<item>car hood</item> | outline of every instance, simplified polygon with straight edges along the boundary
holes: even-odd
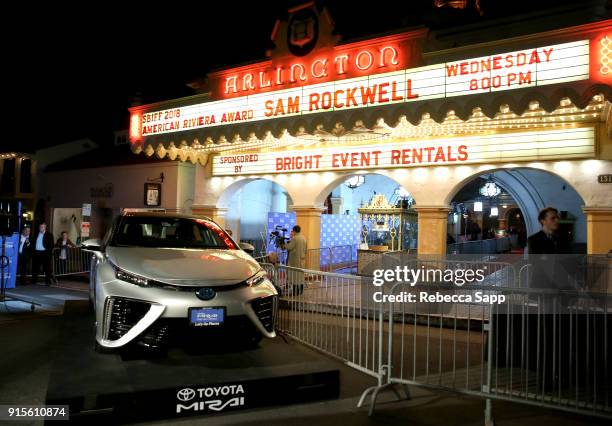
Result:
[[[260,268],[259,264],[251,257],[241,250],[231,250],[209,249],[201,250],[193,249],[154,248],[132,247],[107,247],[106,254],[112,263],[125,271],[151,279],[177,285],[192,286],[196,285],[209,286],[218,286],[236,284],[253,276]]]

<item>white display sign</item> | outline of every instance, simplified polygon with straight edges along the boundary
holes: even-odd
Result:
[[[322,112],[367,107],[406,102],[515,89],[589,79],[589,40],[567,43],[409,69],[275,91],[151,112],[132,112],[130,134],[133,140],[152,135],[217,126]]]
[[[82,222],[81,225],[81,238],[89,238],[90,234],[90,222]]]
[[[595,130],[591,127],[554,130],[531,131],[480,136],[472,136],[394,143],[381,143],[375,145],[325,148],[308,150],[248,153],[225,155],[216,155],[213,159],[213,176],[289,173],[302,172],[356,170],[442,165],[455,165],[473,163],[530,161],[538,160],[592,157],[595,153]]]

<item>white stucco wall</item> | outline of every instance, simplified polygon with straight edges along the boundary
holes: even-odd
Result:
[[[101,209],[112,209],[112,215],[118,214],[121,208],[145,208],[144,201],[144,185],[147,180],[159,177],[160,173],[164,172],[164,181],[162,185],[162,192],[161,207],[170,210],[180,210],[186,206],[190,207],[195,185],[195,166],[189,163],[171,162],[152,162],[140,164],[49,172],[44,174],[41,180],[41,196],[48,200],[49,208],[80,208],[83,203],[92,203],[91,237],[98,237],[103,228],[102,221],[108,221],[109,217],[102,217]],[[109,183],[113,185],[112,197],[91,198],[91,187],[101,187]]]

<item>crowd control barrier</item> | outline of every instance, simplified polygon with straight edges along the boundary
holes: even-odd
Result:
[[[478,283],[461,286],[440,281],[423,283],[392,282],[379,286],[372,285],[374,278],[273,265],[264,266],[281,291],[277,328],[280,333],[334,357],[352,367],[377,379],[377,385],[364,391],[358,405],[362,406],[369,400],[369,413],[374,412],[378,395],[387,390],[394,392],[398,399],[410,398],[409,386],[419,386],[478,397],[485,401],[485,421],[492,422],[492,404],[495,399],[562,410],[584,415],[612,418],[612,357],[610,353],[610,338],[612,326],[612,258],[585,256],[572,267],[571,285],[560,288],[539,288],[533,285],[534,267],[527,259],[514,262],[489,262],[443,258],[414,259],[402,264],[414,269],[486,270],[485,279]],[[419,302],[420,292],[439,297],[470,299],[469,303]],[[399,298],[414,295],[416,303],[404,303]],[[504,303],[491,303],[502,298]]]

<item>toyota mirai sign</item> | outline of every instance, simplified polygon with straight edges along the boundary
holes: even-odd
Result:
[[[83,243],[85,249],[95,253],[90,282],[90,299],[95,308],[96,322],[96,346],[100,351],[135,345],[158,347],[168,344],[171,340],[169,321],[176,320],[185,328],[176,335],[185,336],[219,329],[227,330],[236,324],[241,332],[240,336],[247,345],[257,344],[262,337],[275,337],[274,326],[277,293],[274,286],[256,261],[237,246],[224,230],[212,221],[187,215],[146,212],[128,212],[118,217],[113,224],[110,241],[104,247],[98,240],[89,240]],[[192,394],[189,389],[182,389],[176,397],[186,401]]]
[[[187,388],[183,388],[177,392],[176,414],[193,412],[210,411],[219,412],[231,407],[239,407],[245,405],[245,393],[244,386],[240,384],[225,385],[202,387],[197,389]]]
[[[186,402],[194,398],[196,394],[196,393],[193,389],[189,388],[184,388],[186,389],[182,389],[177,392],[177,399],[180,401]]]

